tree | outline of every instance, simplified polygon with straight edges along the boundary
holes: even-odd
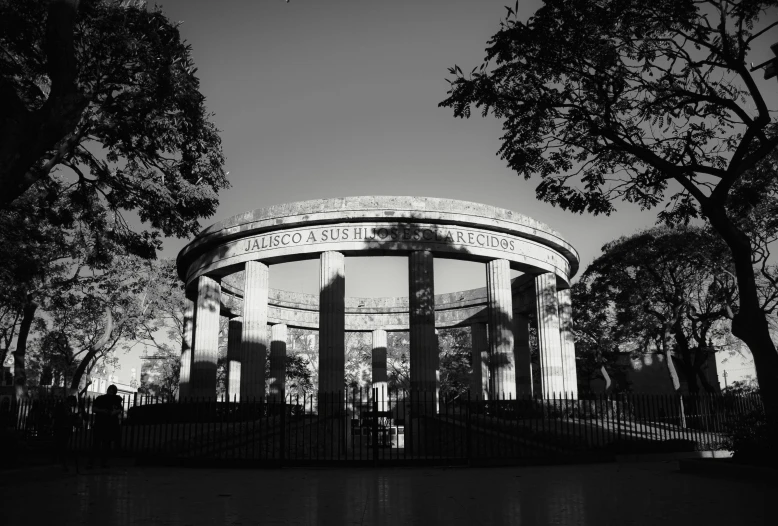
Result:
[[[178,277],[175,260],[149,261],[147,268],[148,273],[147,286],[145,293],[145,314],[134,327],[133,332],[125,337],[125,348],[129,349],[137,345],[143,345],[146,350],[151,350],[151,356],[146,356],[141,378],[140,392],[162,396],[167,399],[174,399],[178,390],[181,362],[180,358],[184,327],[185,296],[182,283]]]
[[[388,391],[406,391],[410,389],[410,364],[409,360],[410,352],[410,341],[408,332],[387,332],[387,363]]]
[[[135,254],[149,259],[160,245],[161,235],[187,236],[199,231],[198,219],[212,215],[217,205],[216,193],[227,186],[220,140],[206,110],[188,45],[181,40],[177,26],[168,21],[159,9],[147,10],[143,1],[10,0],[0,3],[0,175],[0,231],[4,260],[12,270],[0,274],[0,328],[4,356],[16,336],[15,367],[17,394],[23,393],[26,380],[24,368],[28,334],[40,306],[75,282],[94,272],[102,274],[115,254]],[[151,227],[138,233],[131,229],[125,216],[129,211]]]
[[[623,237],[604,246],[603,253],[585,271],[577,288],[588,288],[589,295],[582,297],[585,328],[591,329],[590,337],[599,338],[600,352],[616,353],[625,351],[644,352],[653,347],[663,354],[675,389],[680,390],[680,381],[674,365],[677,360],[683,370],[691,393],[698,394],[700,383],[710,393],[716,389],[708,383],[703,371],[710,355],[722,348],[721,343],[729,333],[729,325],[737,295],[735,283],[729,273],[731,263],[727,249],[719,237],[699,227],[657,227],[631,236]],[[594,319],[586,315],[590,310],[595,314]]]
[[[178,392],[179,384],[181,360],[180,362],[180,356],[165,353],[151,358],[146,358],[141,370],[141,381],[137,392],[150,396],[161,397],[163,400],[174,401]]]
[[[571,286],[572,301],[576,309],[573,330],[575,341],[576,366],[579,383],[584,379],[589,387],[593,379],[602,379],[605,383],[605,392],[609,393],[615,388],[626,388],[625,367],[619,364],[618,358],[621,352],[620,347],[626,343],[623,339],[623,331],[619,331],[615,312],[605,285],[594,280],[583,278]]]
[[[773,152],[745,174],[733,187],[729,196],[727,208],[740,227],[749,237],[753,248],[752,261],[755,271],[760,306],[775,327],[775,314],[778,307],[778,268],[772,256],[771,249],[778,240],[778,149]]]
[[[40,306],[46,302],[47,295],[54,296],[80,278],[76,262],[82,261],[82,250],[74,244],[71,236],[64,235],[59,226],[52,224],[50,218],[57,218],[58,223],[68,223],[67,212],[59,208],[59,203],[55,202],[49,210],[43,210],[46,205],[37,193],[29,193],[8,209],[0,211],[0,260],[4,261],[0,269],[0,360],[4,360],[15,340],[14,365],[16,396],[23,396],[26,391],[26,375],[25,368],[28,337],[34,324]]]
[[[289,392],[296,388],[298,392],[312,392],[318,390],[318,349],[316,333],[312,330],[293,328],[288,328],[288,335],[286,380]],[[300,368],[304,362],[305,372]]]
[[[372,336],[370,333],[354,332],[347,332],[345,336],[345,382],[348,389],[352,391],[359,389],[361,391],[370,389],[372,384]]]
[[[46,327],[42,332],[42,340],[50,345],[49,354],[57,355],[73,369],[69,388],[74,391],[80,388],[82,380],[89,381],[89,376],[94,366],[107,357],[127,339],[134,339],[157,313],[150,306],[153,302],[156,273],[150,262],[136,256],[120,256],[114,258],[109,268],[99,272],[94,271],[82,279],[74,281],[72,287],[49,300],[46,306]]]
[[[199,231],[198,219],[212,215],[218,203],[216,193],[227,185],[219,136],[206,111],[189,46],[181,40],[177,25],[170,22],[158,8],[147,10],[144,2],[111,0],[6,0],[0,4],[0,124],[0,204],[3,210],[29,192],[39,192],[51,200],[66,199],[71,213],[90,225],[94,235],[122,245],[129,252],[150,257],[160,245],[160,235],[186,237]],[[134,233],[122,214],[134,211],[151,229]]]
[[[471,355],[471,338],[469,328],[452,328],[439,331],[440,367],[439,375],[440,379],[440,396],[454,399],[469,391],[470,387],[470,377],[472,368]]]
[[[466,76],[457,65],[449,70],[454,77],[448,97],[439,105],[453,109],[456,117],[469,117],[473,106],[502,119],[504,132],[499,154],[511,168],[527,179],[539,175],[536,197],[573,212],[612,213],[615,209],[614,201],[622,199],[648,209],[669,200],[659,219],[671,224],[704,216],[731,250],[739,292],[739,308],[732,321],[732,331],[752,350],[763,399],[769,414],[778,415],[778,358],[761,304],[752,262],[753,244],[726,206],[734,184],[778,145],[778,134],[767,103],[750,71],[747,56],[755,41],[778,22],[760,23],[760,17],[775,7],[776,1],[618,0],[544,0],[544,5],[525,23],[518,19],[517,9],[508,8],[508,15],[488,44],[485,62]]]
[[[310,396],[314,390],[314,384],[308,359],[303,354],[287,354],[285,364],[285,374],[286,390],[287,396],[292,396],[301,397]]]

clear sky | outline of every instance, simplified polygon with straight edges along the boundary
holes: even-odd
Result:
[[[203,94],[221,132],[232,189],[221,193],[218,213],[204,225],[251,209],[300,200],[355,195],[415,195],[463,199],[511,209],[544,222],[559,232],[579,250],[584,265],[595,257],[604,242],[654,223],[656,212],[641,213],[634,207],[622,206],[618,217],[576,216],[535,200],[535,181],[520,180],[495,154],[500,145],[501,124],[493,118],[454,119],[450,110],[436,107],[446,97],[448,68],[456,63],[463,68],[480,65],[488,38],[498,30],[506,0],[301,0],[221,1],[163,0],[160,5],[171,20],[182,22],[181,33],[192,46]],[[369,296],[407,294],[407,272],[405,258],[347,259],[347,295]],[[441,261],[436,264],[436,293],[485,286],[485,276],[481,264]],[[319,289],[316,260],[271,268],[271,287],[315,293]],[[163,255],[173,257],[186,242],[169,239]],[[520,9],[532,13],[541,3],[523,1]]]
[[[462,199],[508,208],[540,220],[561,233],[581,253],[582,269],[598,255],[603,243],[656,223],[656,210],[644,212],[623,202],[612,217],[571,214],[534,199],[537,180],[523,181],[496,156],[502,132],[500,123],[492,118],[455,119],[450,109],[436,107],[446,97],[448,68],[456,63],[466,71],[481,63],[488,38],[497,31],[508,0],[290,0],[241,1],[161,0],[159,5],[172,21],[181,21],[181,34],[192,46],[203,95],[221,133],[232,188],[220,194],[221,205],[212,220],[203,221],[204,226],[251,209],[300,200],[356,195],[415,195]],[[347,259],[347,296],[401,295],[407,293],[407,272],[405,258]],[[436,263],[436,292],[447,292],[486,285],[481,264],[441,261]],[[318,291],[316,260],[271,268],[271,287],[314,293]],[[537,0],[521,0],[519,10],[525,19],[542,4]],[[187,241],[168,240],[163,255],[172,258]],[[769,55],[767,38],[764,49],[754,55],[756,62]]]
[[[169,19],[182,22],[181,33],[190,44],[208,109],[221,133],[232,188],[220,194],[221,204],[214,218],[201,222],[204,226],[254,208],[302,200],[355,195],[413,195],[463,199],[511,209],[539,220],[561,233],[581,254],[581,270],[599,254],[603,243],[655,224],[657,210],[641,212],[637,207],[622,203],[614,216],[574,215],[534,199],[537,180],[521,180],[495,154],[500,145],[501,125],[493,118],[454,119],[451,110],[436,107],[446,97],[448,68],[457,63],[466,72],[481,63],[488,38],[497,31],[509,0],[291,0],[288,4],[283,0],[159,0]],[[402,258],[352,258],[347,259],[346,291],[349,296],[407,295],[407,262]],[[437,293],[485,286],[485,274],[482,264],[437,260],[435,269]],[[271,267],[271,287],[313,293],[318,291],[317,260]],[[167,240],[162,257],[175,257],[186,240]],[[541,5],[538,0],[521,0],[519,9],[525,19]],[[752,59],[758,63],[770,56],[768,37]]]

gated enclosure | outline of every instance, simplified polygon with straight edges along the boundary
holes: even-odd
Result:
[[[550,462],[609,458],[618,453],[644,453],[720,449],[726,445],[727,437],[741,416],[762,407],[757,396],[667,396],[649,395],[591,396],[582,399],[532,398],[485,400],[466,397],[438,398],[435,393],[398,391],[386,393],[368,389],[307,396],[289,396],[285,400],[227,401],[192,399],[175,402],[140,396],[125,400],[118,451],[147,462],[271,466],[338,464],[440,464],[461,465],[485,463]],[[23,440],[42,440],[51,435],[56,398],[15,403],[4,418]],[[70,448],[85,453],[91,448],[94,429],[90,400],[82,400],[79,409],[82,419],[73,431]]]

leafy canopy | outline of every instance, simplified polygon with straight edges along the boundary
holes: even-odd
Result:
[[[186,237],[198,231],[198,219],[212,215],[218,203],[216,193],[227,185],[220,139],[205,106],[205,98],[200,92],[190,46],[181,39],[177,24],[170,22],[158,8],[147,9],[144,2],[48,0],[7,0],[0,3],[0,87],[3,103],[0,112],[0,206],[5,208],[26,192],[39,190],[54,200],[67,197],[71,213],[89,223],[93,229],[138,254],[149,258],[159,246],[159,235]],[[138,233],[131,229],[124,216],[130,210],[152,229]]]
[[[524,24],[513,8],[489,42],[485,62],[466,76],[458,66],[453,67],[450,96],[439,105],[453,109],[456,117],[470,117],[472,107],[480,108],[484,116],[491,113],[503,121],[504,133],[499,154],[513,170],[528,179],[536,173],[542,178],[536,189],[538,198],[574,212],[612,213],[614,199],[623,199],[648,209],[662,202],[672,178],[682,187],[670,197],[671,205],[660,216],[668,222],[686,221],[714,201],[722,206],[734,181],[778,145],[769,109],[745,61],[755,40],[778,23],[759,25],[760,17],[778,1],[620,0],[545,0],[543,6]]]

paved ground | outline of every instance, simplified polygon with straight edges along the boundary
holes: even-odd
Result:
[[[427,468],[236,470],[121,466],[94,470],[82,475],[66,474],[54,468],[37,468],[21,472],[0,472],[0,522],[5,525],[192,525],[311,524],[334,525],[358,524],[493,525],[585,525],[602,526],[655,525],[666,526],[698,524],[706,526],[767,525],[768,496],[776,498],[776,486],[747,481],[707,477],[680,473],[676,462],[561,466],[460,469]]]

